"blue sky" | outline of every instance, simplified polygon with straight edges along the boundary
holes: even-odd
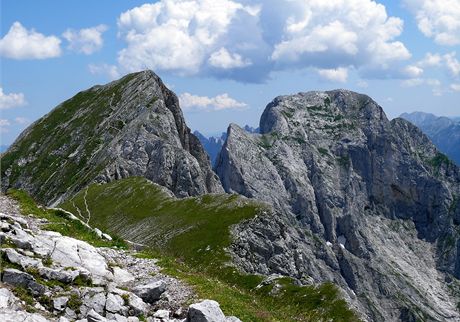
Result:
[[[276,96],[305,91],[344,88],[366,93],[375,99],[391,118],[405,112],[418,110],[451,116],[460,115],[460,0],[403,0],[399,1],[343,0],[186,0],[139,1],[83,0],[1,0],[0,55],[1,59],[0,126],[2,144],[10,144],[26,126],[48,112],[62,101],[93,85],[106,83],[127,73],[147,68],[154,70],[180,98],[188,126],[210,135],[224,131],[230,122],[257,126],[263,109]]]

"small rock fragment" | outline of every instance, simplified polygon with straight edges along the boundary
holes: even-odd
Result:
[[[187,322],[221,322],[226,321],[226,317],[220,308],[220,304],[215,301],[211,300],[204,300],[204,301],[190,305],[187,318]]]
[[[139,286],[133,289],[133,292],[141,298],[146,302],[149,303],[153,303],[159,300],[161,295],[165,292],[166,288],[165,282],[161,280],[155,282],[144,285]]]

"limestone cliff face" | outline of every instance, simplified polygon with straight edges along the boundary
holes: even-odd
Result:
[[[267,106],[260,120],[261,134],[250,134],[235,125],[230,125],[227,139],[216,162],[215,168],[225,190],[265,201],[273,205],[276,210],[271,219],[261,218],[240,225],[234,229],[233,257],[245,271],[267,274],[278,273],[292,276],[304,282],[334,281],[340,285],[348,298],[368,320],[379,321],[401,320],[412,321],[416,319],[454,321],[460,318],[457,306],[460,282],[460,178],[459,169],[435,148],[428,138],[410,123],[401,119],[388,120],[380,106],[367,96],[343,90],[326,92],[311,92],[278,97]]]
[[[212,192],[221,192],[222,188],[210,165],[209,160],[200,143],[186,125],[176,95],[166,87],[158,76],[149,70],[128,75],[119,80],[103,86],[96,86],[80,93],[63,103],[25,130],[2,158],[2,190],[13,187],[27,190],[39,200],[48,204],[57,203],[72,195],[93,181],[105,182],[131,176],[143,176],[169,189],[178,197],[192,196]]]

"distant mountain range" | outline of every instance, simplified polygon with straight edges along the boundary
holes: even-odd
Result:
[[[227,137],[227,132],[222,132],[221,136],[217,137],[213,136],[207,137],[198,131],[194,131],[194,135],[199,139],[205,150],[209,156],[211,161],[211,164],[214,165],[216,159]],[[255,128],[248,125],[244,125],[244,130],[250,133],[259,133],[259,128]]]
[[[419,112],[415,112],[411,113],[403,113],[400,117],[405,119],[417,126],[427,135],[438,148],[441,151],[458,164],[460,164],[460,117],[452,117],[452,118],[434,115],[429,113]]]

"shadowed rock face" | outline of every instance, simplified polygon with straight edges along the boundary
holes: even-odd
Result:
[[[103,86],[96,86],[80,93],[63,103],[25,130],[2,158],[2,190],[13,187],[27,190],[39,200],[48,204],[57,204],[94,181],[103,182],[134,176],[143,176],[169,189],[178,197],[192,196],[212,192],[222,192],[222,188],[216,176],[211,169],[209,160],[198,139],[192,134],[186,125],[176,95],[166,87],[158,76],[149,70],[128,75],[119,80]]]
[[[419,129],[402,119],[388,120],[380,106],[367,96],[344,90],[326,92],[311,92],[278,97],[267,106],[260,120],[261,134],[250,134],[235,125],[230,125],[227,139],[216,162],[215,168],[225,190],[266,201],[274,206],[276,213],[270,219],[258,218],[234,228],[233,258],[246,271],[266,274],[279,273],[295,277],[304,282],[334,281],[340,285],[349,301],[368,319],[377,321],[426,319],[455,321],[460,318],[457,308],[460,272],[460,177],[458,168],[439,152]]]

